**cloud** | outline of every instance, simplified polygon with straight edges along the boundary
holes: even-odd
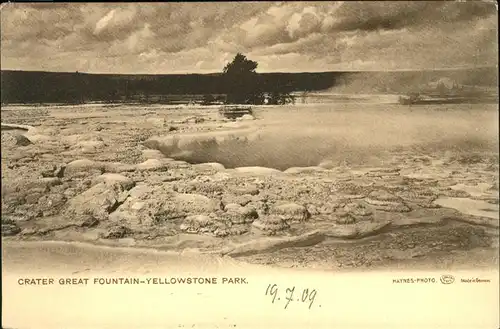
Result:
[[[286,29],[292,39],[296,37],[300,38],[309,34],[309,33],[318,31],[322,25],[323,19],[316,11],[315,7],[305,7],[301,13],[294,13],[290,18],[286,27]]]
[[[496,8],[493,3],[479,2],[467,2],[429,1],[391,2],[374,1],[370,2],[355,2],[345,3],[338,7],[335,13],[337,17],[336,22],[331,25],[330,30],[337,31],[347,31],[360,30],[365,31],[388,30],[393,30],[402,28],[417,27],[432,24],[436,24],[440,26],[456,22],[467,21],[477,18],[482,18],[491,16],[496,14]]]
[[[239,51],[259,62],[259,71],[324,71],[342,68],[351,69],[383,69],[440,67],[476,65],[496,65],[498,53],[497,36],[497,11],[494,3],[478,2],[349,2],[258,2],[167,3],[149,4],[122,3],[8,4],[3,8],[1,17],[2,65],[4,69],[54,70],[61,71],[89,70],[99,72],[157,73],[180,72],[218,72]]]
[[[45,10],[40,11],[29,6],[25,8],[20,4],[9,3],[4,6],[2,10],[1,21],[1,37],[2,41],[7,40],[15,41],[38,40],[55,40],[71,33],[73,29],[71,24],[67,21],[71,14],[65,6],[60,6],[49,11]],[[76,19],[73,23],[77,23]]]
[[[115,14],[116,10],[111,10],[109,13],[98,21],[94,30],[94,34],[96,35],[100,34],[98,33],[103,30],[113,18]]]

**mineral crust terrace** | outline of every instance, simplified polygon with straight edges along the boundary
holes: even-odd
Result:
[[[187,136],[197,136],[192,129],[215,138],[210,145],[227,142],[222,133],[204,133],[219,129],[225,131],[240,124],[245,133],[225,135],[238,137],[238,143],[252,143],[255,129],[245,128],[247,124],[222,121],[218,118],[164,120],[140,119],[136,111],[127,126],[101,120],[51,118],[44,112],[34,119],[24,117],[16,122],[42,121],[40,127],[24,126],[2,131],[2,234],[4,239],[84,241],[107,245],[147,247],[180,252],[201,252],[256,259],[256,255],[296,248],[320,254],[330,248],[330,242],[339,240],[350,242],[381,234],[387,237],[373,248],[363,249],[363,255],[370,255],[373,250],[383,250],[372,256],[372,262],[381,257],[399,258],[399,251],[413,250],[410,256],[461,249],[494,247],[498,236],[498,154],[494,152],[460,153],[445,153],[410,150],[384,153],[384,166],[354,166],[328,161],[309,167],[293,167],[286,170],[258,167],[227,168],[219,163],[192,164],[168,157],[162,143],[170,143],[168,151],[192,150],[204,143],[200,136],[180,148],[180,138],[157,138],[150,132],[160,129],[173,136],[188,132]],[[399,231],[414,228],[414,234],[424,226],[425,232],[398,238]],[[14,111],[5,117],[16,123],[14,113],[24,113]],[[301,259],[297,250],[295,260]]]

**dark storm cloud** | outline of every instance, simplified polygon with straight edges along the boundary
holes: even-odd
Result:
[[[485,18],[496,14],[496,9],[495,4],[491,3],[477,2],[447,2],[443,1],[437,2],[433,1],[409,2],[382,2],[354,2],[344,3],[335,13],[340,17],[339,21],[332,26],[332,30],[341,31],[351,31],[358,30],[369,31],[397,29],[408,27],[421,27],[430,24],[436,24],[441,25],[449,23],[472,20],[478,18]]]

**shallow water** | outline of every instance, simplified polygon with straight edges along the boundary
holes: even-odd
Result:
[[[461,198],[442,197],[434,201],[437,204],[443,207],[455,209],[463,213],[475,216],[491,218],[499,220],[499,212],[500,210],[498,204],[491,204],[487,202],[480,200],[476,200]]]
[[[468,152],[489,152],[498,153],[498,112],[495,105],[479,104],[474,105],[408,106],[385,104],[343,103],[341,104],[312,104],[281,107],[263,107],[255,109],[255,115],[259,120],[253,123],[260,128],[259,138],[245,141],[227,141],[209,149],[200,148],[180,159],[193,163],[208,162],[219,162],[229,168],[243,166],[259,166],[270,167],[282,170],[298,166],[315,166],[326,159],[338,164],[347,162],[352,165],[380,165],[395,153],[407,152],[423,154],[433,154],[437,152],[459,153]]]

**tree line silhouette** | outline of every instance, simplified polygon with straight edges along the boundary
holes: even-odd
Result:
[[[117,102],[121,101],[148,102],[166,102],[177,97],[166,97],[173,95],[201,95],[201,100],[208,102],[212,100],[223,100],[228,103],[264,103],[266,99],[277,102],[287,98],[292,91],[315,90],[324,90],[333,86],[338,75],[334,72],[314,73],[256,73],[257,63],[249,60],[243,54],[237,54],[232,62],[227,64],[222,73],[202,74],[135,75],[71,73],[24,71],[1,71],[1,97],[2,103],[53,103]]]
[[[347,84],[354,80],[371,80],[378,86],[388,89],[383,83],[389,81],[390,87],[396,90],[406,84],[410,85],[438,76],[447,75],[466,76],[471,84],[497,86],[497,72],[488,68],[465,71],[450,70],[449,72],[440,71],[388,72],[330,72],[308,73],[256,73],[258,63],[249,59],[244,54],[237,54],[232,61],[225,66],[221,73],[205,74],[128,75],[110,74],[90,74],[77,72],[69,73],[1,70],[1,104],[18,103],[70,103],[74,104],[90,102],[140,102],[159,103],[184,102],[188,99],[195,100],[207,104],[218,102],[237,104],[285,104],[294,101],[293,92],[310,92],[326,90],[341,84]],[[368,89],[375,87],[367,85]],[[374,78],[366,79],[366,76]]]

